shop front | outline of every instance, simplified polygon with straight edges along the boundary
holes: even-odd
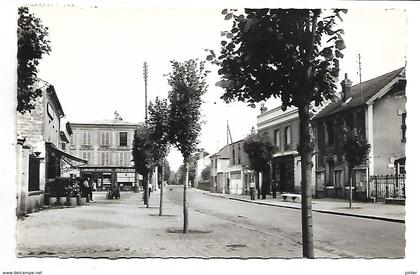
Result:
[[[133,191],[135,184],[138,180],[138,176],[134,168],[130,167],[80,167],[80,178],[88,178],[96,183],[97,189],[99,191],[103,191],[107,189],[112,186],[117,186],[123,191]]]

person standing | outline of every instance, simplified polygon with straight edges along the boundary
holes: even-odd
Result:
[[[90,201],[94,202],[93,201],[93,181],[88,181],[89,183],[88,192]]]
[[[254,179],[251,179],[250,184],[250,192],[251,200],[255,200],[255,183]]]
[[[86,202],[89,202],[90,198],[89,185],[89,178],[85,178],[84,182],[83,183],[83,187],[84,193],[83,191],[85,198],[86,196]]]

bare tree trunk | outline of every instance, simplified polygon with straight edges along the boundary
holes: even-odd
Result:
[[[257,199],[260,199],[260,193],[261,195],[260,188],[260,183],[259,176],[259,172],[256,172],[256,178],[255,178],[257,193]]]
[[[188,227],[189,223],[188,218],[188,212],[187,197],[188,179],[189,169],[188,160],[184,160],[185,169],[186,171],[184,185],[183,204],[184,225],[183,229],[183,233],[188,233]]]
[[[301,158],[301,166],[302,180],[301,184],[302,196],[301,204],[302,218],[302,235],[303,253],[303,257],[308,258],[314,258],[313,226],[312,211],[312,200],[311,183],[312,161],[312,149],[309,125],[309,104],[299,107],[300,139],[299,151]]]
[[[146,207],[149,208],[149,174],[150,174],[149,172],[146,176],[146,183],[145,187],[146,187],[144,191],[145,193],[145,199]]]
[[[353,167],[349,166],[349,209],[353,208],[352,207],[352,192],[353,194],[352,189],[352,173]]]
[[[273,180],[273,171],[272,164],[270,164],[269,169],[269,178],[271,185],[272,193],[272,197],[275,198],[276,198],[276,191],[277,189],[275,180]]]
[[[162,216],[163,206],[163,194],[164,184],[163,177],[164,173],[163,168],[163,164],[158,166],[158,184],[160,184],[160,194],[159,211],[159,216]]]
[[[147,205],[147,200],[148,198],[146,196],[146,191],[145,191],[147,187],[148,174],[146,173],[147,174],[142,174],[143,180],[142,184],[143,190],[143,201],[144,205]]]

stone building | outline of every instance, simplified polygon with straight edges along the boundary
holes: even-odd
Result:
[[[16,148],[17,194],[17,214],[22,215],[40,209],[44,203],[45,189],[46,184],[52,181],[57,177],[62,176],[62,167],[64,162],[84,163],[87,162],[63,151],[59,149],[62,142],[61,133],[65,128],[60,121],[64,116],[64,112],[56,93],[54,86],[44,81],[40,80],[38,84],[38,88],[41,92],[41,96],[35,100],[35,109],[24,114],[17,113],[17,144]]]
[[[80,177],[87,178],[97,183],[98,190],[104,190],[112,185],[118,186],[123,190],[133,190],[135,186],[139,184],[140,177],[135,171],[131,153],[134,134],[139,124],[123,121],[116,111],[114,120],[106,120],[89,123],[70,123],[73,133],[70,143],[70,152],[88,161],[87,165],[79,167]]]

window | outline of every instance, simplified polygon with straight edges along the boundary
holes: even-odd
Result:
[[[280,132],[278,129],[274,131],[274,142],[275,146],[280,147]]]
[[[232,163],[234,166],[235,162],[235,149],[233,149],[232,152]]]
[[[120,132],[119,135],[119,146],[127,146],[127,134],[129,133],[125,132]]]
[[[291,141],[291,131],[290,126],[286,126],[284,130],[285,147],[287,148],[290,147]]]
[[[82,135],[82,145],[90,145],[92,144],[91,137],[91,133],[89,132],[83,132]]]
[[[108,132],[102,132],[101,135],[101,140],[100,145],[105,146],[109,146],[110,144],[110,133]]]
[[[91,162],[91,152],[83,152],[82,155],[82,159],[87,160],[89,165]]]
[[[66,149],[66,143],[63,142],[61,145],[62,148],[61,148],[64,152]]]
[[[337,187],[342,187],[343,185],[342,177],[343,175],[343,170],[335,170],[334,173],[334,186]]]
[[[328,145],[332,145],[334,142],[334,125],[332,121],[330,121],[325,124],[325,144]]]
[[[238,162],[236,163],[241,164],[241,158],[240,149],[240,145],[238,145],[238,155],[237,153],[238,157]]]
[[[110,163],[110,154],[107,152],[102,152],[101,155],[101,164],[102,166],[109,165]]]
[[[402,137],[401,141],[404,142],[406,142],[406,127],[407,129],[406,124],[406,113],[402,113],[402,122],[401,127],[402,133]]]
[[[54,120],[54,112],[53,108],[52,108],[50,103],[48,101],[47,106],[47,113],[49,117],[51,120],[51,121]]]
[[[120,152],[119,155],[119,163],[118,161],[119,166],[128,166],[131,160],[130,157],[130,152]]]
[[[29,156],[29,160],[28,187],[28,191],[36,191],[40,190],[40,160],[35,157],[31,155]]]

